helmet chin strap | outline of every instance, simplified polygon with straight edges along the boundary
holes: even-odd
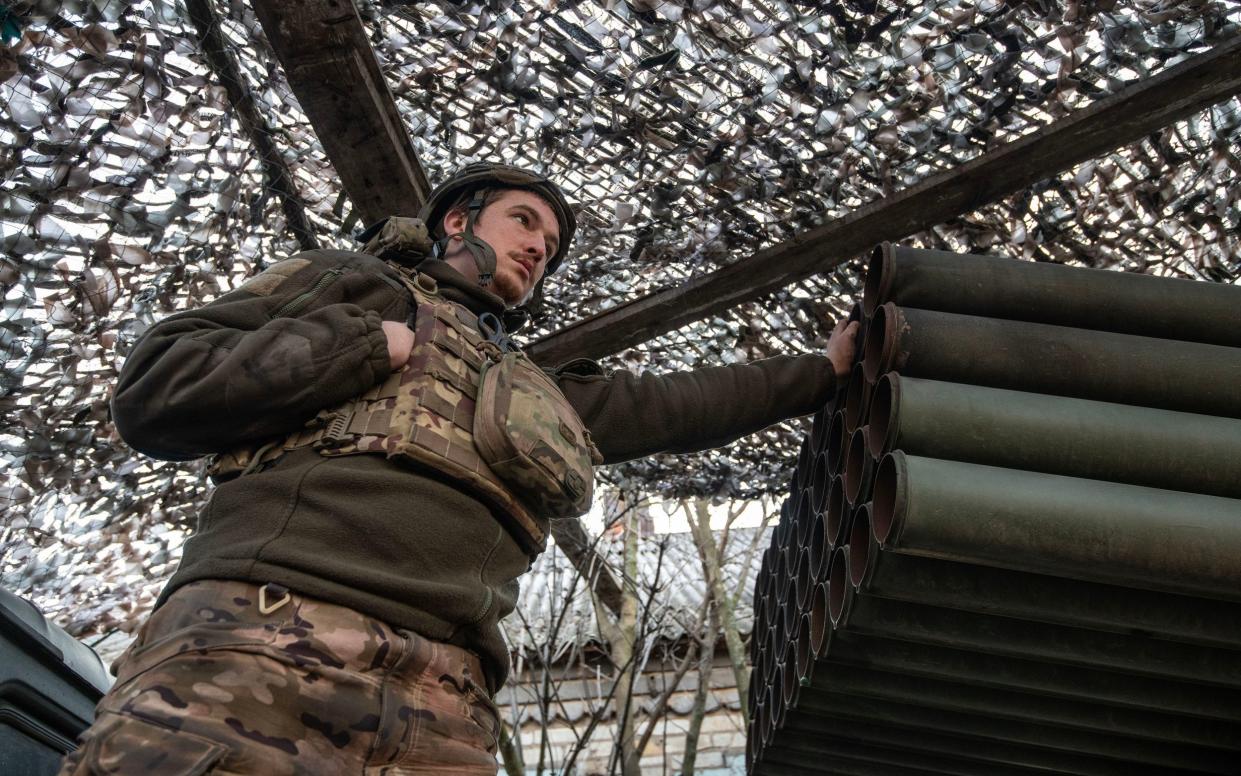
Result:
[[[436,241],[433,247],[433,258],[442,259],[451,240],[458,237],[472,257],[478,273],[478,287],[489,288],[492,283],[497,265],[497,259],[492,247],[473,233],[474,224],[485,202],[487,191],[483,189],[474,193],[467,207],[467,219],[464,231],[448,235]]]
[[[484,204],[487,192],[484,188],[473,193],[467,208],[467,218],[464,231],[461,235],[464,245],[471,254],[473,258],[478,271],[478,285],[483,288],[487,288],[491,285],[497,265],[497,259],[493,249],[490,245],[476,237],[473,230],[474,224]]]

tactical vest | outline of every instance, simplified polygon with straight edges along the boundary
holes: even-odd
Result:
[[[579,516],[589,509],[593,488],[593,465],[603,462],[585,426],[554,381],[518,350],[506,348],[507,338],[483,336],[477,315],[439,295],[434,279],[420,273],[412,279],[404,272],[399,273],[416,301],[414,344],[407,363],[382,383],[357,397],[322,412],[304,430],[261,447],[244,449],[218,456],[210,471],[215,476],[244,473],[293,449],[312,446],[325,456],[373,453],[437,471],[487,503],[526,552],[534,556],[545,547],[547,519]]]

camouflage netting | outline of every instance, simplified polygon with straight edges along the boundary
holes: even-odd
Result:
[[[551,282],[544,330],[713,270],[1013,139],[1238,33],[1241,8],[1236,2],[850,2],[819,4],[773,0],[452,3],[359,3],[420,157],[432,180],[465,161],[487,158],[534,166],[563,181],[583,223],[574,262]],[[108,394],[126,350],[149,324],[174,310],[208,301],[271,262],[308,245],[349,247],[358,221],[246,3],[215,3],[230,62],[207,61],[188,8],[207,8],[211,0],[0,2],[0,239],[3,245],[0,397],[4,408],[0,583],[38,600],[77,634],[130,628],[166,578],[208,489],[201,463],[164,463],[135,456],[117,437],[107,415]],[[1230,282],[1238,277],[1240,103],[1235,99],[913,239],[919,244]],[[857,287],[857,262],[714,318],[682,328],[608,360],[612,368],[665,370],[822,349],[829,319],[846,310]],[[790,474],[800,422],[777,427],[706,455],[651,460],[606,470],[606,480],[656,493],[743,496],[778,490]],[[253,100],[253,115],[233,109],[234,99]]]

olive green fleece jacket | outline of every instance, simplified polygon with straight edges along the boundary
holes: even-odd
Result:
[[[505,681],[509,658],[497,624],[516,604],[519,577],[532,562],[481,501],[447,481],[371,453],[329,458],[302,448],[255,472],[219,483],[184,549],[181,565],[161,596],[160,603],[177,587],[198,579],[215,578],[277,583],[317,598],[356,609],[401,628],[471,649],[483,660],[493,692]],[[112,405],[118,431],[134,449],[161,459],[190,459],[280,437],[298,429],[318,412],[372,388],[391,372],[382,321],[410,321],[413,302],[395,270],[373,256],[346,251],[316,250],[295,255],[204,307],[168,317],[148,330],[124,363]],[[586,425],[608,464],[661,452],[689,452],[719,446],[780,420],[810,413],[825,403],[836,382],[829,362],[824,356],[782,356],[742,365],[711,367],[663,375],[557,370],[557,382]],[[425,262],[419,268],[436,279],[444,296],[478,313],[503,311],[501,299],[471,284],[443,262]]]

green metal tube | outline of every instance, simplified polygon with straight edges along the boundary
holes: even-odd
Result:
[[[1134,637],[910,603],[860,594],[848,587],[837,627],[868,635],[907,639],[916,642],[1011,657],[1046,661],[1202,684],[1235,692],[1241,688],[1241,663],[1236,652],[1139,637]],[[1204,692],[1216,692],[1203,687]]]
[[[826,658],[831,662],[947,680],[974,686],[1008,689],[1073,700],[1092,702],[1120,708],[1145,709],[1206,719],[1241,722],[1241,693],[1220,689],[1208,690],[1197,684],[1123,674],[1022,658],[1015,658],[888,638],[866,636],[842,630],[831,633]]]
[[[851,776],[920,776],[924,774],[949,774],[953,776],[1046,776],[1046,772],[967,760],[957,757],[905,751],[886,747],[861,744],[830,735],[830,731],[825,731],[825,735],[809,740],[798,738],[787,743],[779,742],[763,754],[762,769],[754,772],[798,776],[804,773],[830,773]]]
[[[1167,768],[1144,767],[1137,763],[1111,760],[980,738],[963,739],[957,736],[914,727],[905,722],[896,722],[902,716],[897,712],[868,711],[860,703],[838,713],[811,716],[795,711],[789,714],[784,727],[776,734],[773,743],[777,744],[797,738],[812,743],[830,729],[830,735],[861,743],[956,757],[981,763],[995,763],[1008,766],[1040,768],[1056,773],[1084,776],[1132,776],[1139,773],[1166,776]]]
[[[930,735],[959,736],[970,740],[959,745],[963,753],[969,753],[977,742],[1009,748],[1014,756],[1008,763],[1015,765],[1040,765],[1082,773],[1112,773],[1116,766],[1159,768],[1165,774],[1168,769],[1236,776],[1237,753],[1183,745],[1147,741],[1137,738],[978,714],[822,691],[812,696],[803,693],[800,706],[790,711],[780,738],[785,741],[795,731],[808,729],[819,719],[847,719],[895,726]]]
[[[943,459],[1236,498],[1241,498],[1241,420],[914,378],[888,372],[877,384],[869,418],[868,449],[876,457],[897,448],[910,455],[930,455]]]
[[[865,517],[857,515],[849,543],[851,581],[865,594],[909,602],[1122,634],[1145,635],[1161,639],[1223,649],[1237,649],[1241,644],[1241,606],[1227,602],[1081,581],[879,550]]]
[[[978,564],[1169,592],[1241,601],[1241,500],[912,456],[896,451],[886,455],[878,469],[871,517],[875,537],[885,549]]]
[[[885,244],[874,250],[866,279],[863,305],[868,316],[884,303],[978,316],[1004,318],[1236,347],[1241,347],[1241,286],[1159,277],[1148,275],[1070,267],[1054,264],[908,248]]]
[[[876,382],[880,375],[895,370],[906,376],[1097,400],[1236,418],[1241,417],[1241,348],[1236,348],[1056,326],[897,307],[888,302],[876,312],[864,360],[866,378]]]
[[[1198,753],[1220,764],[1219,755],[1228,752],[1228,765],[1235,763],[1241,751],[1241,724],[1199,719],[1156,711],[1121,709],[1097,703],[1067,700],[1018,691],[980,687],[944,680],[824,662],[817,666],[809,684],[802,688],[797,709],[821,707],[834,701],[833,694],[854,696],[937,709],[978,714],[994,718],[1053,725],[1114,736],[1125,736],[1208,751]],[[1195,752],[1184,752],[1184,759],[1194,756]]]

